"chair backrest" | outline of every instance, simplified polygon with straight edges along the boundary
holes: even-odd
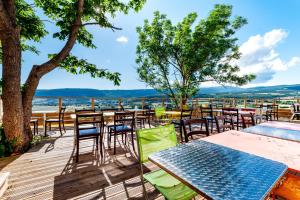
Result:
[[[117,124],[118,125],[120,124],[130,126],[132,128],[134,127],[135,117],[135,113],[133,112],[121,111],[123,112],[115,112],[114,117],[114,124],[115,126],[114,125],[115,129]]]
[[[59,111],[59,120],[63,120],[62,121],[64,120],[64,116],[66,109],[66,107],[61,107]]]
[[[99,129],[103,134],[104,122],[103,113],[78,113],[80,114],[76,114],[76,131],[77,135],[79,135],[79,131],[82,130],[99,128]]]
[[[242,114],[241,116],[242,120],[242,124],[243,128],[246,128],[250,126],[255,126],[255,122],[253,114],[249,113],[251,114]]]
[[[166,108],[164,107],[155,107],[154,112],[155,112],[155,116],[158,118],[159,118],[164,115],[164,114],[166,110]]]
[[[212,117],[213,117],[213,109],[212,104],[210,104],[206,107],[204,107],[201,103],[200,107],[201,115],[202,118],[207,116]]]
[[[209,136],[208,121],[205,119],[186,119],[188,120],[183,120],[183,128],[185,137],[185,141],[188,142],[188,137],[195,135],[203,135]],[[199,127],[199,130],[193,130],[193,127],[194,129],[196,124],[198,129]],[[203,124],[205,129],[206,130],[202,130]]]
[[[292,106],[294,114],[295,113],[300,112],[300,104],[298,103],[293,103]]]
[[[75,109],[75,114],[79,114],[90,113],[95,113],[95,108],[88,108],[86,109]]]
[[[193,110],[189,109],[182,109],[181,111],[180,120],[187,119],[191,119],[192,117]]]
[[[222,108],[222,113],[224,116],[229,115],[234,116],[238,116],[239,114],[239,109],[238,108],[234,108],[230,107],[232,108]]]
[[[137,130],[137,141],[139,153],[139,159],[140,163],[144,163],[148,161],[148,159],[149,155],[159,151],[164,150],[168,148],[173,147],[177,145],[177,141],[176,132],[174,126],[175,125],[169,125],[167,126],[160,126],[155,128],[145,129],[141,129]]]

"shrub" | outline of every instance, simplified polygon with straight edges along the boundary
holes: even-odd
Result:
[[[10,156],[12,154],[14,145],[15,145],[16,141],[14,140],[13,142],[9,142],[6,138],[5,136],[3,127],[0,127],[0,158],[3,157]]]

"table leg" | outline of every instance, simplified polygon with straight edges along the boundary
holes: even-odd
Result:
[[[47,137],[46,128],[46,113],[43,113],[43,119],[44,133],[45,135],[43,136]]]

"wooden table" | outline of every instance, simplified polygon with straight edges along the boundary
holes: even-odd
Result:
[[[201,139],[202,140],[225,146],[233,149],[242,151],[259,156],[269,159],[284,163],[290,168],[295,170],[300,171],[300,143],[291,141],[285,140],[264,136],[242,132],[238,131],[233,130],[214,135]]]
[[[47,118],[47,114],[54,113],[58,113],[58,111],[50,110],[42,110],[40,111],[33,111],[31,112],[37,114],[42,113],[43,115],[43,128],[45,129],[46,124],[45,123],[45,122]],[[45,138],[47,136],[45,131]]]

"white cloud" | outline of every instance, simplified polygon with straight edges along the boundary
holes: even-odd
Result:
[[[117,38],[116,41],[120,43],[124,44],[128,43],[128,38],[124,36],[121,36]]]
[[[280,56],[280,54],[276,51],[276,47],[288,36],[287,32],[281,29],[275,29],[269,32],[268,32],[263,35],[258,35],[252,36],[244,43],[240,47],[240,51],[242,55],[240,59],[237,63],[241,68],[241,73],[243,74],[252,73],[256,74],[257,78],[253,83],[263,83],[268,81],[272,79],[275,73],[281,71],[285,71],[294,66],[300,63],[300,57],[294,57],[287,61],[283,61]]]

